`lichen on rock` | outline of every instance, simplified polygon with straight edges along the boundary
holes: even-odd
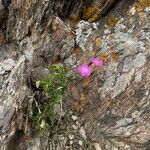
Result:
[[[33,0],[28,2],[11,0],[5,2],[0,0],[0,83],[0,148],[5,150],[10,149],[46,149],[51,150],[55,148],[61,150],[69,148],[75,149],[82,149],[95,148],[105,150],[119,149],[124,150],[149,150],[150,128],[149,124],[150,122],[149,105],[150,95],[150,54],[150,9],[146,0],[132,1],[133,5],[126,9],[126,8],[131,1],[117,1],[113,6],[114,0],[107,1],[103,0],[83,1],[92,3],[78,5],[80,1],[46,1],[41,1]],[[65,94],[61,109],[65,109],[60,113],[66,113],[66,116],[60,117],[57,133],[50,140],[49,132],[47,132],[48,137],[40,137],[31,125],[30,115],[28,115],[29,107],[34,100],[45,102],[47,100],[42,97],[44,93],[35,87],[36,81],[47,77],[50,73],[49,68],[51,64],[62,63],[69,69],[68,77],[70,82]],[[95,70],[87,77],[83,77],[78,73],[76,68],[83,64]],[[103,64],[100,68],[92,64],[93,57],[102,60]],[[77,17],[76,23],[72,28],[71,23],[71,15]],[[95,18],[98,21],[91,23],[86,20],[93,21]],[[97,3],[98,4],[93,11],[93,6]],[[98,6],[98,11],[95,15],[95,10]],[[99,9],[99,7],[103,8],[104,12]],[[78,116],[74,120],[72,116]],[[80,14],[83,10],[85,14]],[[64,14],[60,15],[63,11],[64,9]],[[72,6],[76,6],[71,10]],[[113,9],[109,9],[111,5]],[[100,20],[97,19],[101,16]],[[77,8],[82,10],[76,10]],[[106,15],[100,15],[101,13]]]

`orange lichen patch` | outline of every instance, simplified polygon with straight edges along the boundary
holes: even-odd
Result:
[[[85,97],[84,93],[80,93],[80,101],[78,102],[83,103],[86,99],[86,95]]]
[[[118,18],[114,16],[110,16],[107,21],[107,24],[105,24],[109,27],[114,27],[118,21],[119,19]]]
[[[80,93],[80,97],[79,101],[76,101],[72,103],[71,108],[72,110],[77,111],[82,111],[87,103],[87,99],[85,95],[83,94],[85,93]]]
[[[31,5],[30,1],[25,1],[24,6],[24,10],[27,11],[28,11]]]
[[[83,13],[83,19],[90,21],[96,21],[98,19],[98,15],[96,15],[98,11],[99,13],[99,9],[98,5],[94,5],[90,6],[88,8],[84,8]]]
[[[69,16],[70,22],[71,27],[76,27],[77,23],[78,25],[79,20],[80,20],[78,15],[74,14],[72,14]]]
[[[114,61],[118,61],[119,59],[119,55],[117,53],[113,52],[109,55],[111,55],[111,59]]]
[[[52,61],[53,64],[56,64],[61,62],[61,59],[59,55],[55,57]]]
[[[71,109],[74,111],[79,111],[80,110],[80,106],[78,102],[73,102],[71,105]]]
[[[147,17],[146,16],[144,12],[139,12],[138,14],[140,19],[143,20]]]
[[[91,50],[93,51],[89,51],[88,53],[88,57],[90,57],[90,58],[94,56],[95,55],[95,51]]]
[[[146,7],[150,7],[150,0],[137,0],[139,1],[135,4],[135,8],[136,7],[138,11],[143,11]]]
[[[133,6],[129,6],[129,9],[127,10],[127,14],[129,17],[133,16],[136,11],[135,7],[133,7],[134,5]]]
[[[82,111],[87,103],[87,97],[83,94],[85,93],[80,93],[80,98],[79,102],[80,106],[79,109],[80,107],[80,111]]]
[[[89,22],[93,22],[97,21],[100,17],[100,15],[101,14],[97,13],[95,14],[90,18],[88,20]],[[100,12],[100,11],[99,10],[99,12]]]
[[[80,94],[77,87],[74,83],[70,83],[68,86],[68,89],[69,95],[70,93],[73,100],[79,99],[80,95]]]
[[[1,45],[2,43],[6,43],[6,39],[4,35],[0,33],[0,41]]]
[[[77,47],[79,48],[75,48],[74,52],[76,59],[80,59],[81,57],[82,52],[81,48]]]
[[[53,22],[52,20],[51,27],[51,31],[54,32],[55,32],[60,29],[59,23],[54,20]]]
[[[91,77],[89,77],[85,78],[82,82],[83,86],[85,87],[89,85],[91,80]]]
[[[102,39],[99,37],[97,39],[96,37],[95,43],[96,47],[100,47],[102,43]]]
[[[25,19],[28,15],[29,11],[29,10],[31,6],[31,5],[30,1],[24,1],[23,7],[24,11],[23,10],[24,14],[23,12],[24,16]]]
[[[107,63],[109,60],[108,55],[104,53],[103,54],[102,53],[100,57],[103,62]]]
[[[96,51],[90,50],[88,51],[84,54],[82,56],[81,55],[80,62],[84,63],[87,63],[91,61],[91,58],[95,56],[95,52]]]

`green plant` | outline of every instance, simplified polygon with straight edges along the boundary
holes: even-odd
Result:
[[[36,82],[36,87],[42,91],[44,92],[44,97],[47,97],[48,101],[44,105],[39,103],[38,101],[34,101],[34,102],[32,105],[32,116],[34,124],[36,128],[37,129],[43,132],[53,128],[55,123],[57,122],[60,116],[56,110],[56,106],[61,102],[64,94],[65,88],[66,90],[68,80],[67,79],[67,69],[61,64],[55,64],[51,66],[50,71],[50,75],[45,79]]]

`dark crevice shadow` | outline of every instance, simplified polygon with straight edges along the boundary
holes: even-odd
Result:
[[[23,130],[16,130],[15,134],[14,135],[9,142],[7,149],[8,150],[20,150],[21,148],[21,144],[19,144],[23,141],[23,137],[24,133]]]
[[[3,9],[1,10],[0,15],[0,32],[2,32],[4,36],[5,38],[6,36],[7,25],[9,14],[9,7],[11,3],[11,0],[2,0]]]

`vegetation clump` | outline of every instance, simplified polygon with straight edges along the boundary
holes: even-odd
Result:
[[[46,103],[39,102],[38,100],[35,100],[32,104],[31,114],[35,128],[41,132],[42,133],[48,130],[50,131],[57,123],[60,117],[59,113],[56,110],[56,108],[61,101],[62,101],[65,90],[67,86],[68,81],[67,78],[67,70],[64,65],[60,64],[53,64],[50,69],[50,73],[48,77],[47,78],[36,82],[36,87],[44,93],[44,97],[47,99]],[[44,101],[44,99],[39,100],[42,101]]]

